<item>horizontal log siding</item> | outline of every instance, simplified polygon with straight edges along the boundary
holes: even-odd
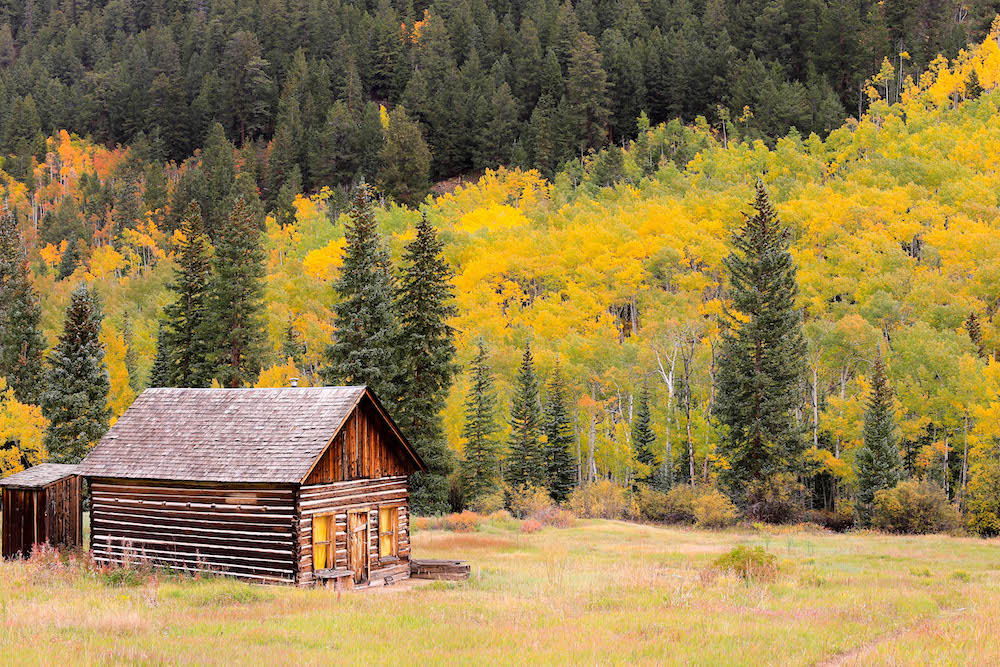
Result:
[[[295,582],[296,534],[295,488],[269,485],[177,483],[95,479],[91,482],[92,502],[92,544],[95,560],[104,563],[148,561],[161,566],[190,571],[215,571],[249,579]]]
[[[335,532],[333,542],[335,553],[335,568],[347,569],[347,512],[351,510],[368,510],[370,534],[369,555],[369,581],[374,584],[381,583],[385,576],[390,575],[395,579],[409,578],[409,491],[407,478],[403,475],[381,478],[302,486],[299,493],[300,520],[299,527],[299,585],[311,585],[313,581],[312,544],[312,519],[314,515],[334,514],[335,520]],[[383,565],[379,562],[378,547],[378,509],[383,506],[397,507],[399,517],[398,552],[401,562]]]

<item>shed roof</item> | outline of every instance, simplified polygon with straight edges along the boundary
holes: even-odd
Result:
[[[159,388],[144,391],[108,432],[80,466],[80,474],[91,477],[219,482],[298,483],[304,478],[355,407],[366,394],[376,398],[365,386],[262,389],[215,389]],[[405,439],[400,435],[403,445],[420,464]]]
[[[9,488],[32,489],[39,489],[59,480],[78,474],[79,465],[65,464],[43,463],[6,477],[0,480],[0,486]]]

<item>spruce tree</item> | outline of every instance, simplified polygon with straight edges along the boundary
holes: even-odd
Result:
[[[8,212],[0,217],[0,377],[5,377],[18,402],[37,404],[42,389],[44,340],[40,329],[41,309],[38,296],[31,282],[26,250],[18,230],[15,216]]]
[[[863,441],[855,456],[855,468],[857,476],[857,510],[863,525],[870,525],[871,511],[875,493],[880,490],[894,487],[901,477],[901,462],[895,429],[892,401],[892,391],[889,385],[882,355],[879,349],[874,362],[870,393],[864,418]]]
[[[546,470],[546,485],[554,502],[566,502],[575,485],[576,473],[574,463],[570,448],[573,442],[573,436],[567,406],[567,391],[561,368],[557,363],[547,387],[545,406],[542,419],[542,429],[546,439],[544,447]]]
[[[43,413],[50,423],[43,440],[51,461],[61,463],[76,463],[81,461],[108,429],[110,413],[108,403],[110,380],[104,359],[105,351],[99,337],[103,317],[98,298],[84,283],[74,290],[65,317],[63,331],[56,346],[49,355],[42,404]]]
[[[397,382],[399,372],[396,348],[399,338],[399,330],[394,307],[394,284],[390,257],[378,229],[371,188],[362,183],[355,190],[350,208],[343,265],[335,287],[338,299],[334,307],[335,338],[325,351],[324,357],[327,364],[320,373],[326,384],[368,385],[385,405],[394,419],[398,417],[398,397]]]
[[[148,386],[154,388],[167,387],[171,387],[171,367],[169,351],[168,347],[165,342],[164,324],[162,319],[158,326],[156,344],[156,352],[150,374]]]
[[[500,449],[496,437],[498,426],[496,422],[496,400],[493,375],[484,344],[480,341],[477,354],[470,368],[472,379],[471,386],[465,402],[465,422],[462,433],[466,441],[460,467],[463,490],[467,501],[473,502],[497,489],[500,482]]]
[[[729,293],[731,298],[719,361],[717,414],[724,429],[720,450],[730,465],[726,476],[734,495],[748,495],[753,500],[761,500],[770,492],[770,484],[777,473],[789,470],[803,450],[804,442],[793,412],[799,399],[800,380],[804,373],[805,346],[800,315],[795,303],[798,290],[795,265],[789,251],[789,233],[781,226],[762,180],[757,180],[753,215],[749,215],[733,239],[734,251],[724,260],[730,276]]]
[[[967,332],[970,340],[976,348],[977,354],[981,359],[986,356],[985,351],[981,325],[979,318],[975,312],[971,312],[965,323]]]
[[[441,415],[456,369],[454,335],[447,321],[456,314],[451,278],[454,273],[443,257],[443,244],[425,215],[418,223],[414,240],[405,247],[403,259],[405,268],[402,272],[396,303],[399,325],[398,349],[400,353],[399,368],[407,383],[406,391],[401,393],[396,415],[397,421],[428,467],[428,472],[414,475],[412,499],[417,512],[439,513],[447,510],[448,478],[453,468],[452,456],[444,437]]]
[[[639,401],[637,413],[632,423],[632,447],[637,462],[643,465],[646,469],[641,475],[637,475],[636,482],[649,485],[653,484],[657,477],[658,463],[654,447],[657,439],[652,427],[652,418],[648,385],[644,385]]]
[[[181,387],[206,387],[210,385],[215,370],[210,361],[213,347],[210,328],[217,313],[209,313],[210,291],[213,287],[212,279],[211,246],[203,226],[200,206],[195,202],[190,202],[181,224],[182,239],[177,250],[178,269],[169,288],[174,296],[174,301],[164,308],[165,322],[158,342],[169,360],[169,371],[165,378],[166,386]],[[228,236],[222,236],[219,243],[230,241]],[[252,253],[252,249],[245,247],[244,252]],[[226,288],[222,285],[215,285],[215,289]],[[225,305],[216,301],[215,306]]]
[[[57,280],[63,280],[71,276],[78,266],[80,261],[79,254],[77,247],[78,242],[76,237],[68,239],[66,247],[62,254],[58,268],[57,276]]]
[[[131,317],[125,312],[123,318],[123,337],[125,345],[125,356],[124,361],[128,375],[130,387],[136,396],[141,393],[145,385],[142,381],[139,370],[139,356],[135,346],[134,333]]]
[[[226,218],[218,232],[214,266],[214,276],[208,301],[209,324],[205,327],[212,332],[214,377],[225,387],[235,388],[252,385],[258,378],[266,353],[267,337],[265,321],[264,284],[266,274],[265,257],[261,244],[261,205],[255,189],[251,189],[249,183],[237,184],[233,191],[238,190],[230,215]],[[191,363],[196,364],[189,377],[200,381],[202,377],[197,369],[197,361],[192,358]]]
[[[539,387],[529,343],[526,345],[516,383],[511,410],[511,432],[508,447],[505,480],[512,489],[524,487],[544,487],[546,483],[546,471],[545,453],[540,442],[541,428],[541,417],[539,405]]]

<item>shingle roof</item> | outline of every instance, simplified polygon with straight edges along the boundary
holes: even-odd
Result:
[[[43,463],[11,475],[0,480],[0,486],[12,488],[34,489],[43,487],[67,477],[78,474],[78,465]]]
[[[164,388],[148,389],[141,394],[80,465],[80,474],[87,476],[186,481],[294,483],[302,480],[366,391],[365,386],[267,389],[190,389]]]

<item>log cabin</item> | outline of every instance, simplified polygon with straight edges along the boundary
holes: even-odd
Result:
[[[144,562],[188,572],[217,572],[252,580],[308,586],[323,583],[357,587],[381,585],[410,577],[409,475],[426,467],[370,388],[361,386],[265,389],[149,389],[143,392],[83,461],[78,472],[89,481],[92,503],[90,518],[92,551],[98,563],[121,564]]]
[[[81,494],[81,482],[76,465],[44,463],[0,479],[0,554],[5,559],[29,557],[36,545],[45,544],[59,548],[76,548],[82,545],[83,532]]]

